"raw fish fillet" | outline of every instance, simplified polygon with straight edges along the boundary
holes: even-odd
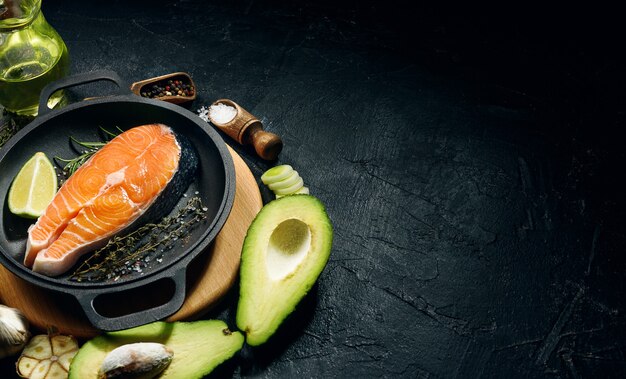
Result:
[[[29,230],[24,264],[35,271],[48,276],[58,276],[69,270],[83,254],[102,246],[112,237],[146,222],[155,220],[169,213],[191,181],[197,165],[197,157],[188,141],[175,133],[167,126],[160,124],[150,124],[133,128],[117,136],[98,151],[65,182],[43,214]]]

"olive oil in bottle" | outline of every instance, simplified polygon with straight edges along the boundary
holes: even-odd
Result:
[[[37,115],[40,92],[44,86],[67,75],[69,68],[69,57],[66,45],[58,34],[46,21],[39,8],[41,1],[23,1],[21,5],[26,11],[14,17],[0,20],[0,103],[6,110],[21,115]],[[62,99],[63,95],[60,91],[53,95],[47,104],[54,105]]]

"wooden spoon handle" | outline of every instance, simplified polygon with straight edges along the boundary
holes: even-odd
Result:
[[[252,145],[259,156],[266,160],[275,160],[282,149],[283,145],[281,138],[277,135],[263,130],[263,125],[258,119],[232,100],[226,99],[219,99],[212,104],[223,104],[236,108],[236,114],[233,119],[223,124],[221,124],[209,116],[213,124],[236,141],[243,145]]]
[[[283,148],[283,143],[281,139],[278,135],[263,130],[260,122],[252,125],[246,130],[245,142],[252,145],[259,156],[266,160],[275,160]]]

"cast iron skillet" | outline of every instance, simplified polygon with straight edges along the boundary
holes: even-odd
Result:
[[[235,177],[232,159],[221,137],[196,115],[180,107],[166,102],[139,97],[131,94],[126,85],[115,72],[107,71],[97,71],[64,78],[44,88],[40,100],[39,117],[17,133],[0,151],[0,197],[2,204],[0,211],[0,262],[13,273],[30,283],[51,290],[70,294],[76,298],[92,324],[101,330],[119,330],[161,319],[175,313],[182,305],[185,298],[186,270],[191,261],[206,249],[225,223],[233,204],[235,187]],[[43,151],[50,158],[55,156],[66,157],[76,156],[76,151],[71,148],[69,139],[70,135],[82,141],[97,141],[102,139],[99,126],[111,131],[118,127],[125,129],[149,123],[162,123],[168,125],[177,133],[185,135],[191,142],[199,157],[198,175],[178,204],[185,203],[190,196],[200,196],[207,210],[207,219],[190,233],[184,246],[178,245],[163,255],[161,263],[154,262],[152,266],[142,271],[104,282],[71,282],[69,273],[63,276],[52,278],[34,272],[24,266],[23,261],[28,226],[35,221],[22,219],[10,213],[7,203],[8,191],[13,179],[23,164],[37,151]],[[164,279],[172,281],[175,288],[170,299],[164,304],[134,313],[111,317],[105,316],[106,312],[98,311],[94,303],[98,297],[135,289]],[[117,95],[74,103],[60,110],[51,111],[47,106],[47,100],[54,91],[100,80],[112,81],[119,87]]]

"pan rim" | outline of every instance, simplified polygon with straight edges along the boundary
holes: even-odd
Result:
[[[4,160],[9,152],[26,136],[34,130],[55,118],[76,110],[93,106],[99,104],[114,104],[129,103],[146,104],[171,111],[185,118],[200,129],[215,146],[221,159],[224,172],[224,194],[219,208],[213,219],[207,227],[203,237],[193,242],[180,256],[157,269],[145,275],[127,279],[119,282],[78,282],[46,276],[32,271],[10,257],[4,252],[0,250],[0,263],[14,274],[28,282],[44,288],[62,292],[70,290],[81,292],[85,290],[104,290],[115,288],[121,291],[138,287],[171,276],[178,270],[186,270],[189,263],[204,251],[215,238],[224,225],[234,204],[235,184],[234,163],[225,143],[219,134],[192,112],[179,106],[158,100],[143,98],[132,95],[115,95],[72,103],[61,109],[49,112],[37,118],[17,132],[0,150],[0,161]]]

